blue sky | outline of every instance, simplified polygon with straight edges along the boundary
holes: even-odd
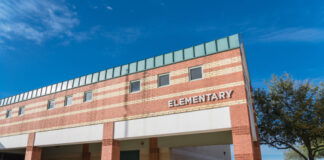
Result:
[[[181,1],[155,0],[130,1],[120,0],[46,0],[0,0],[0,99],[5,97],[104,69],[187,47],[237,33],[242,34],[245,45],[253,88],[264,87],[264,80],[268,80],[272,74],[290,73],[298,80],[310,79],[317,83],[324,80],[324,67],[323,62],[324,54],[324,1],[320,0],[305,1],[299,0],[252,0],[248,1],[192,0]],[[262,148],[264,159],[282,159],[281,152],[266,148]]]

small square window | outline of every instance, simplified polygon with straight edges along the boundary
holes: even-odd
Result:
[[[47,109],[50,110],[48,109],[53,109],[55,104],[54,100],[50,100],[49,99]]]
[[[68,96],[66,96],[65,99],[65,103],[64,104],[65,106],[69,106],[72,105],[72,95]]]
[[[132,81],[130,84],[130,93],[137,92],[141,91],[140,90],[140,80],[135,80],[137,81]]]
[[[26,107],[22,106],[20,108],[19,106],[18,116],[20,116],[24,114],[24,108]]]
[[[203,77],[202,72],[202,67],[200,66],[198,67],[194,67],[189,69],[189,75],[190,73],[189,77],[190,81],[200,79],[202,79],[202,75]]]
[[[169,74],[161,74],[163,75],[159,75],[158,78],[158,87],[166,86],[170,84]]]
[[[84,98],[84,102],[92,101],[92,91],[87,91],[86,93],[85,91]]]
[[[9,109],[8,111],[7,109],[6,118],[10,118],[12,114],[12,109]]]

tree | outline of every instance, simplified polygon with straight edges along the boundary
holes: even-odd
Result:
[[[324,150],[323,139],[324,141],[324,86],[322,83],[319,85],[314,85],[306,81],[303,82],[295,81],[287,74],[280,77],[273,76],[270,82],[266,82],[268,85],[268,90],[258,89],[254,91],[254,98],[256,106],[256,110],[258,126],[258,130],[260,135],[260,144],[266,144],[278,149],[290,149],[295,152],[304,160],[314,160],[317,153]],[[306,150],[306,154],[298,146],[305,146]]]
[[[287,150],[284,152],[285,160],[303,160],[303,158],[294,151],[290,149],[288,150]],[[303,154],[307,154],[307,150],[305,146],[303,146],[299,145],[298,148],[298,150],[302,152]],[[324,150],[319,152],[318,152],[316,156],[315,154],[315,158],[324,158]]]

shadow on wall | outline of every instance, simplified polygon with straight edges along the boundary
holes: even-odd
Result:
[[[171,151],[171,160],[231,160],[231,156],[230,145],[213,145],[209,146],[205,146],[187,147],[182,147],[172,148]]]

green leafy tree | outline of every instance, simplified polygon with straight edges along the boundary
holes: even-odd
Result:
[[[301,156],[294,151],[290,149],[288,150],[287,150],[284,152],[285,160],[304,160]],[[305,155],[307,155],[307,150],[305,146],[303,146],[299,145],[298,148],[299,151]],[[319,152],[315,155],[315,158],[324,158],[324,150]]]
[[[323,139],[324,141],[324,86],[322,83],[319,85],[313,85],[307,81],[301,82],[295,81],[287,74],[280,77],[273,76],[269,83],[268,81],[268,90],[258,89],[254,91],[254,101],[255,99],[258,126],[258,130],[260,135],[260,144],[266,144],[278,149],[289,149],[293,151],[305,160],[314,160],[316,155],[320,152],[324,150]],[[297,147],[298,145],[304,146],[307,152],[304,152],[301,148]]]

